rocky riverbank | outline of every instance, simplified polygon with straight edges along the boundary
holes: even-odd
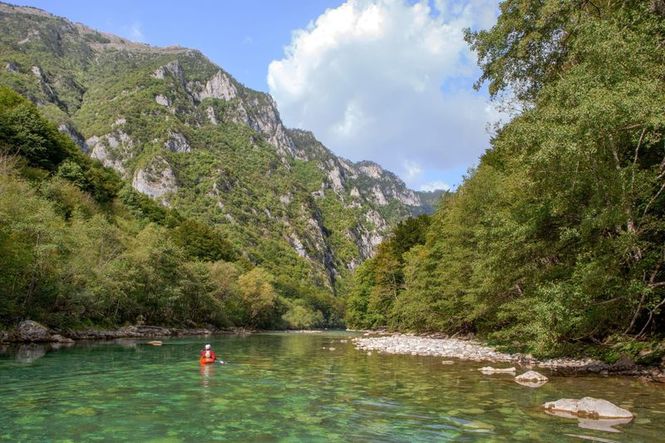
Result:
[[[665,366],[655,367],[647,367],[638,365],[627,358],[623,358],[612,364],[605,363],[595,359],[572,359],[566,358],[539,360],[529,355],[502,353],[473,339],[437,338],[403,334],[396,334],[375,336],[369,333],[364,336],[353,339],[354,344],[357,349],[365,351],[374,351],[392,354],[402,354],[438,357],[480,362],[509,363],[525,369],[538,368],[546,369],[555,374],[564,375],[569,375],[581,373],[593,373],[603,375],[621,375],[643,377],[647,379],[665,383]]]
[[[79,340],[106,340],[124,338],[152,338],[182,336],[208,335],[222,333],[237,333],[243,331],[231,331],[203,328],[170,328],[159,326],[133,325],[110,329],[102,329],[92,328],[77,330],[53,330],[35,321],[27,320],[22,322],[14,329],[7,331],[0,331],[0,343],[73,343]]]

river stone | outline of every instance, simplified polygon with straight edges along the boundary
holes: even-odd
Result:
[[[66,337],[64,337],[58,334],[55,334],[50,337],[50,341],[56,343],[66,344],[70,344],[74,343],[74,340],[70,338]]]
[[[484,374],[490,375],[492,374],[507,373],[512,373],[516,372],[516,368],[515,367],[505,368],[496,368],[488,366],[489,367],[483,367],[478,370]]]
[[[48,328],[37,322],[30,320],[25,320],[18,325],[16,333],[18,341],[27,342],[46,342],[51,341],[51,335]]]
[[[528,371],[524,373],[515,377],[515,381],[520,382],[547,382],[549,378],[535,371]]]
[[[579,400],[577,399],[561,399],[554,402],[547,402],[542,406],[547,410],[551,412],[560,412],[569,413],[580,417],[599,418],[632,418],[633,414],[628,410],[621,408],[606,400],[589,397],[585,397]]]

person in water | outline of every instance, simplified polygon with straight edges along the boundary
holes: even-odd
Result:
[[[215,352],[213,351],[210,344],[206,344],[203,350],[201,350],[200,354],[201,358],[210,359],[214,361],[216,358]]]

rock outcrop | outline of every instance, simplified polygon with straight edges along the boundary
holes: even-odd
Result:
[[[190,152],[191,148],[185,136],[181,134],[176,132],[171,132],[167,140],[164,144],[165,148],[173,152]]]
[[[153,198],[161,198],[168,194],[176,191],[177,187],[176,178],[170,165],[165,159],[157,157],[151,163],[144,168],[137,170],[132,181],[132,185],[136,190]]]
[[[73,340],[67,337],[55,333],[45,326],[37,322],[30,320],[23,320],[16,328],[13,334],[9,333],[5,336],[9,341],[23,343],[73,343]]]
[[[47,327],[37,322],[30,320],[25,320],[19,324],[16,330],[16,340],[23,342],[46,342],[51,341],[51,333]]]
[[[72,125],[67,123],[64,123],[58,126],[58,130],[62,133],[66,135],[85,153],[89,153],[90,149],[84,138]]]

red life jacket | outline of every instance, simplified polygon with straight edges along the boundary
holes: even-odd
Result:
[[[200,352],[200,356],[203,358],[215,360],[216,358],[216,356],[213,350],[212,349],[210,350],[203,350]]]

